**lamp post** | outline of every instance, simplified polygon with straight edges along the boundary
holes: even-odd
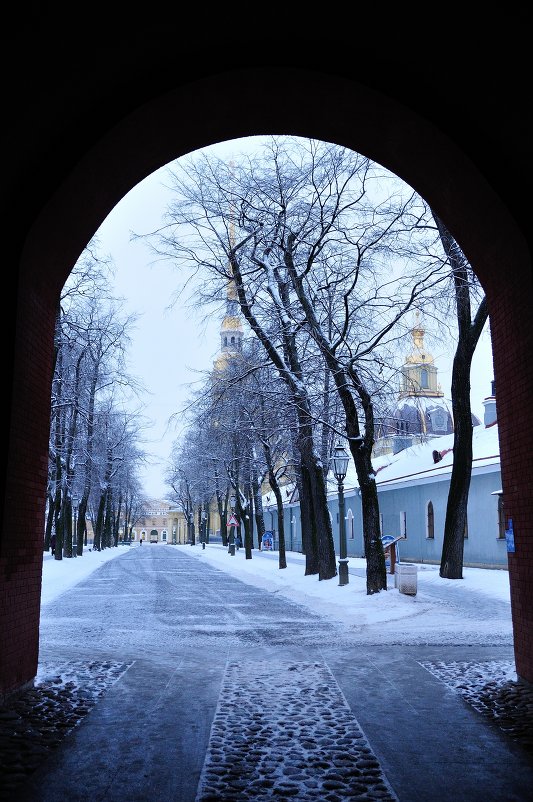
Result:
[[[294,533],[296,521],[296,520],[293,513],[291,513],[290,522],[290,550],[293,551],[294,549],[294,538],[295,540]]]
[[[206,535],[206,530],[207,514],[204,508],[202,511],[201,517],[202,523],[202,536],[201,534],[202,542],[202,549],[205,549]]]
[[[347,552],[346,530],[345,525],[345,514],[344,491],[343,482],[345,478],[349,461],[349,456],[340,442],[335,448],[331,460],[334,475],[338,484],[339,527],[339,585],[345,585],[349,583]]]
[[[231,556],[235,556],[235,535],[233,522],[230,527],[229,536],[229,546],[228,551]],[[236,499],[235,495],[231,495],[229,500],[231,509],[231,516],[233,516],[236,503]]]
[[[78,510],[79,500],[75,495],[72,499],[72,502],[74,514],[73,542],[72,551],[72,556],[77,557],[77,516]]]

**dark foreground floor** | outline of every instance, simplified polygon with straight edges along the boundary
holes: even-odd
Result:
[[[438,800],[527,800],[533,798],[532,689],[505,679],[514,655],[510,646],[371,646],[358,644],[349,633],[302,608],[245,584],[178,551],[164,548],[131,551],[101,567],[95,574],[46,608],[42,619],[40,670],[36,686],[0,710],[1,798],[40,802],[75,800],[199,802],[241,800],[399,800],[403,802]],[[493,680],[486,684],[487,666],[493,671]],[[483,664],[482,680],[475,668]]]

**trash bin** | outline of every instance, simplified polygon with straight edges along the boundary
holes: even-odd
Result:
[[[417,565],[402,563],[397,563],[395,567],[395,584],[400,593],[413,596],[417,594]]]

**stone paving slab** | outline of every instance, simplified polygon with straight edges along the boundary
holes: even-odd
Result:
[[[341,690],[325,663],[317,662],[276,662],[274,671],[270,662],[241,661],[228,663],[212,727],[209,745],[195,802],[235,802],[253,799],[257,801],[275,799],[280,801],[317,802],[356,799],[398,802]]]

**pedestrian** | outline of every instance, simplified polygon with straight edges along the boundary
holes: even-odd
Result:
[[[143,539],[141,536],[139,545],[142,546],[143,540]]]
[[[55,555],[56,539],[56,535],[52,534],[50,541],[50,547],[51,555]]]

